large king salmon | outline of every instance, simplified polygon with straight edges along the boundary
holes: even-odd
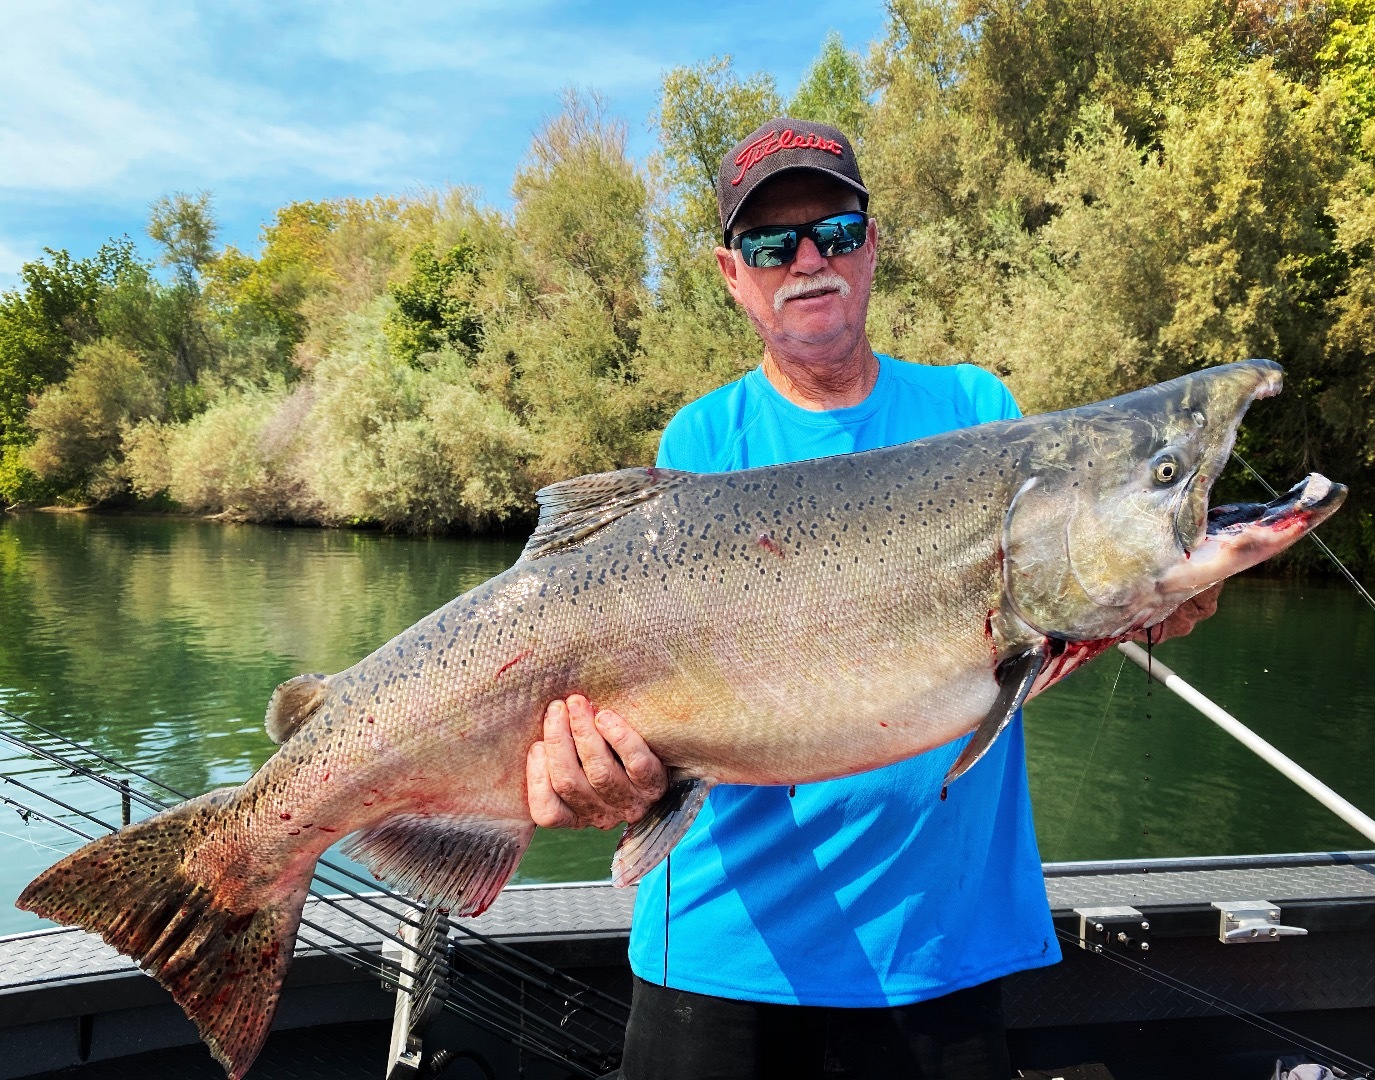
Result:
[[[484,911],[509,878],[535,830],[527,810],[524,765],[548,702],[576,692],[622,713],[673,771],[669,795],[621,839],[612,874],[620,885],[636,881],[681,837],[712,784],[802,784],[878,767],[974,733],[946,779],[952,781],[982,755],[1022,702],[1123,637],[1160,621],[1194,593],[1285,548],[1336,510],[1346,491],[1315,473],[1273,504],[1207,508],[1249,402],[1280,392],[1281,368],[1263,360],[1213,368],[1079,409],[974,427],[881,450],[715,475],[639,468],[567,481],[540,492],[541,520],[515,566],[434,612],[343,673],[301,676],[277,687],[267,709],[267,732],[282,748],[241,786],[214,791],[84,846],[29,884],[18,905],[55,921],[84,926],[139,962],[174,994],[232,1078],[247,1071],[269,1030],[316,859],[339,838],[356,833],[351,852],[383,880],[466,915]]]

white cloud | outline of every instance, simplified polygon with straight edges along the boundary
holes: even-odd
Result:
[[[380,71],[401,74],[443,71],[469,73],[482,86],[518,87],[526,95],[550,94],[568,85],[586,85],[608,90],[655,85],[670,56],[660,50],[637,48],[634,36],[568,13],[568,5],[542,0],[468,2],[457,9],[429,3],[370,0],[345,5],[321,4],[313,7],[320,17],[318,42],[321,53]]]
[[[192,10],[147,1],[120,5],[34,5],[9,13],[0,27],[0,99],[7,104],[0,116],[0,190],[15,192],[87,193],[115,199],[125,192],[227,183],[270,175],[313,174],[336,182],[371,183],[387,180],[396,161],[433,151],[433,140],[409,134],[401,125],[339,109],[314,117],[282,89],[225,68],[223,27],[214,27]],[[238,41],[230,51],[253,54],[253,42]]]

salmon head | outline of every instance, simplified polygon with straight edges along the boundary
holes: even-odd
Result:
[[[1314,473],[1273,503],[1209,508],[1209,494],[1230,455],[1242,419],[1252,401],[1280,393],[1283,369],[1270,361],[1254,360],[1207,369],[1089,406],[1025,420],[1018,455],[1022,482],[1005,515],[1003,537],[1004,608],[1038,633],[1066,640],[1095,640],[1118,637],[1159,623],[1192,595],[1287,548],[1331,515],[1345,498],[1346,488]]]

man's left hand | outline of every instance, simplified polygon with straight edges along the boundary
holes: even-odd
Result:
[[[1211,616],[1216,612],[1223,582],[1219,582],[1187,600],[1164,620],[1149,630],[1149,643],[1154,645],[1169,639],[1188,634],[1198,622]],[[1147,644],[1147,632],[1143,631],[1134,636],[1134,640],[1143,644]]]

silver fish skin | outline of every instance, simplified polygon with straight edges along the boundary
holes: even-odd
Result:
[[[1208,497],[1251,401],[1280,392],[1279,366],[1256,361],[1217,367],[1080,409],[975,427],[891,448],[719,475],[636,469],[567,481],[541,492],[542,519],[518,563],[431,614],[344,672],[291,679],[273,693],[266,726],[282,748],[243,786],[214,792],[88,845],[44,873],[24,891],[19,905],[61,922],[81,924],[135,958],[174,992],[232,1078],[242,1076],[265,1037],[289,959],[312,867],[330,843],[355,833],[351,851],[385,881],[464,915],[485,910],[511,875],[534,830],[525,801],[524,762],[548,702],[576,692],[622,713],[673,771],[670,794],[621,840],[613,875],[620,885],[638,880],[681,836],[714,783],[807,783],[878,767],[976,732],[949,774],[951,782],[980,758],[1019,705],[1122,637],[1161,621],[1192,594],[1286,547],[1337,509],[1346,489],[1315,474],[1273,504],[1208,511]]]

